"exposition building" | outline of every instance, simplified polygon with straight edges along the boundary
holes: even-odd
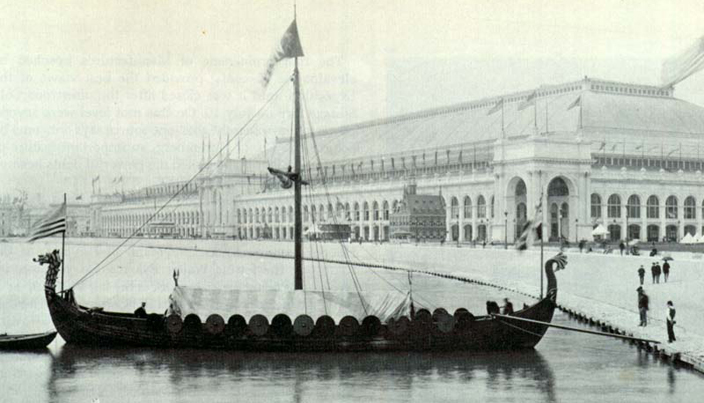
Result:
[[[541,206],[538,216],[551,240],[591,239],[594,226],[604,224],[612,240],[678,240],[686,234],[701,234],[704,229],[704,180],[700,144],[704,130],[704,108],[674,97],[674,89],[585,78],[579,81],[545,86],[536,89],[322,131],[304,136],[304,161],[310,161],[303,176],[311,185],[304,187],[303,214],[304,225],[309,226],[314,222],[346,222],[352,227],[352,239],[389,240],[391,214],[399,208],[405,186],[414,183],[418,194],[440,195],[444,201],[446,241],[464,242],[479,241],[514,242],[526,220],[534,218],[537,206]],[[282,189],[277,179],[266,175],[267,161],[224,158],[178,196],[157,220],[164,225],[173,224],[171,232],[184,236],[293,239],[293,189]],[[156,211],[156,202],[168,200],[185,182],[136,190],[132,196],[93,196],[95,232],[104,236],[127,236]],[[271,148],[268,164],[285,170],[289,160],[288,138]]]

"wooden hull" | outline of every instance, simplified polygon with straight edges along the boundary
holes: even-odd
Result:
[[[36,334],[16,335],[6,335],[0,336],[0,350],[20,350],[41,349],[45,348],[55,339],[57,332],[53,331],[49,332]]]
[[[185,326],[177,331],[168,328],[163,315],[151,315],[147,318],[138,318],[131,314],[91,311],[73,302],[73,298],[66,298],[57,294],[52,287],[45,287],[47,302],[54,325],[65,341],[70,344],[112,346],[141,346],[146,347],[223,349],[243,351],[281,351],[285,352],[330,351],[489,351],[533,348],[541,339],[548,327],[539,324],[511,322],[492,316],[477,317],[470,321],[457,322],[444,332],[429,317],[412,320],[404,331],[393,331],[388,325],[383,325],[371,334],[362,328],[352,334],[335,325],[335,330],[324,335],[314,331],[306,336],[299,335],[290,329],[277,330],[272,327],[263,335],[257,335],[249,328],[234,329],[227,325],[217,333],[207,330],[205,326]],[[556,289],[534,305],[515,313],[515,316],[546,322],[551,321],[555,307]]]

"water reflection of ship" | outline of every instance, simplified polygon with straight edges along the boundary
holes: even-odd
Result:
[[[485,381],[487,391],[512,389],[509,385],[530,384],[543,401],[556,401],[555,378],[548,362],[536,350],[527,350],[486,353],[422,353],[418,352],[337,354],[323,353],[261,353],[203,350],[137,349],[122,348],[110,349],[81,346],[67,344],[63,346],[53,361],[49,388],[52,396],[58,397],[57,385],[63,383],[73,384],[85,377],[101,377],[97,372],[104,370],[108,379],[111,368],[132,369],[140,376],[166,373],[173,387],[180,388],[185,382],[196,383],[198,378],[205,378],[211,387],[230,382],[240,383],[249,379],[253,382],[264,379],[279,382],[291,382],[293,401],[302,400],[308,382],[341,380],[350,385],[357,383],[369,386],[375,382],[392,385],[399,398],[411,399],[414,389],[422,388],[424,383],[440,381],[462,383]]]

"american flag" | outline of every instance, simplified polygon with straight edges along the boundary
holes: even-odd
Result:
[[[61,233],[66,232],[66,205],[62,203],[62,205],[37,222],[33,227],[28,242],[32,242],[38,239],[44,238]]]

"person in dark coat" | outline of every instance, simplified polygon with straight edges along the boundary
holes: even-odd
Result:
[[[677,340],[674,333],[675,317],[676,311],[672,302],[673,301],[667,301],[667,309],[666,318],[668,338],[668,343],[671,343]]]
[[[510,302],[508,298],[504,298],[504,302],[503,313],[505,315],[510,315],[514,313],[514,311],[512,303]]]
[[[651,266],[651,269],[652,283],[655,284],[656,272],[656,262],[653,262]]]
[[[656,263],[655,268],[655,283],[659,283],[661,272],[661,267],[659,263]]]
[[[145,309],[146,303],[142,301],[142,305],[134,311],[134,315],[139,318],[145,318],[147,317],[147,313]]]
[[[492,314],[499,314],[500,312],[500,308],[498,304],[494,301],[487,301],[486,304],[487,314],[491,315]]]
[[[664,275],[664,282],[667,282],[669,276],[670,270],[670,265],[668,261],[665,261],[662,267],[662,271]]]
[[[622,240],[619,244],[620,254],[623,255],[625,247],[625,245]]]
[[[638,305],[640,317],[640,322],[639,326],[643,326],[643,327],[647,326],[647,312],[649,308],[649,298],[645,293],[642,287],[637,287],[638,297]]]
[[[640,285],[642,286],[644,282],[645,270],[643,266],[644,265],[641,265],[637,272],[638,272],[639,279],[640,281]]]

